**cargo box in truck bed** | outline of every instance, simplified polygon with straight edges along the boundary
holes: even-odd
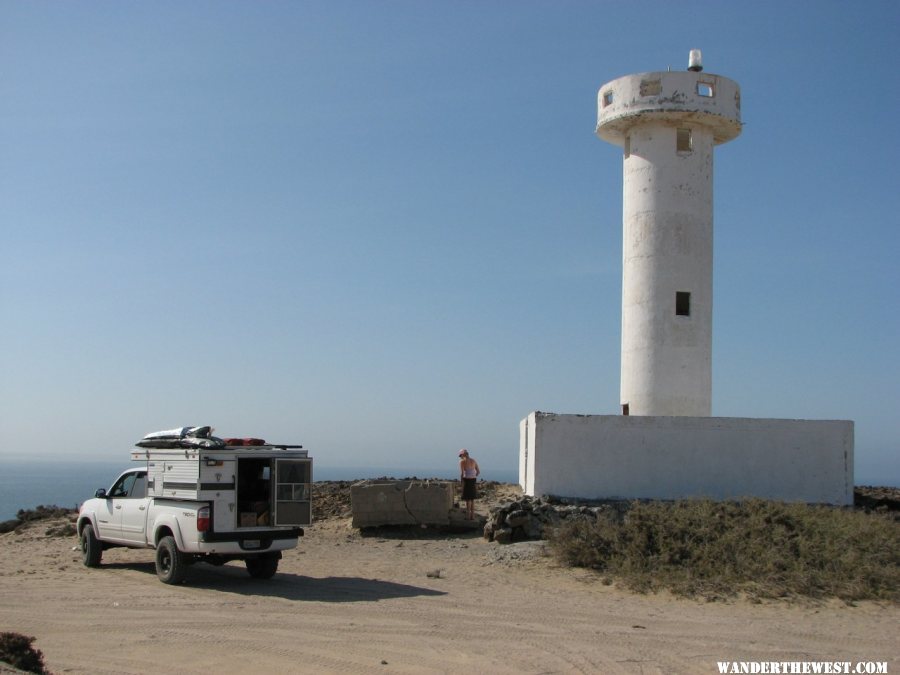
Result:
[[[228,446],[217,449],[168,449],[140,448],[131,452],[132,460],[147,463],[147,496],[214,502],[215,514],[214,529],[218,531],[257,525],[308,525],[311,521],[311,499],[312,461],[304,449],[288,446],[263,445],[259,446]],[[258,520],[251,524],[249,518],[251,511]]]

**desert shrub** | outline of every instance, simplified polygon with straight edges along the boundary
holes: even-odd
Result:
[[[877,599],[896,601],[900,598],[900,525],[890,517],[829,507],[775,502],[753,499],[742,503],[684,500],[671,503],[636,503],[623,515],[611,512],[599,514],[597,518],[567,522],[551,536],[551,549],[563,563],[600,570],[623,582],[629,588],[643,592],[667,589],[679,595],[717,598],[743,594],[756,598],[803,596],[818,598],[835,597],[846,600]]]
[[[0,534],[4,534],[13,531],[22,524],[23,521],[16,519],[11,519],[0,522]]]
[[[28,672],[42,674],[46,673],[43,662],[43,656],[41,652],[33,648],[32,644],[35,638],[11,632],[1,632],[0,637],[0,662],[4,662],[14,667]]]
[[[78,535],[76,525],[70,522],[66,522],[66,523],[49,527],[44,532],[45,536],[52,537],[70,537]]]
[[[49,506],[41,505],[31,509],[20,509],[17,514],[16,518],[0,522],[0,534],[14,531],[27,524],[45,520],[53,520],[63,518],[67,518],[74,521],[79,510],[56,506]],[[67,536],[74,533],[74,527],[64,532],[58,527],[53,533],[47,532],[53,536]]]
[[[77,513],[77,509],[66,508],[54,505],[47,506],[45,505],[40,505],[32,509],[20,509],[17,513],[17,519],[24,522],[28,522],[51,519],[67,517],[71,516]]]

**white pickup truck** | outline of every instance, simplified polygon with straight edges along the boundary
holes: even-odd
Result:
[[[188,565],[200,561],[218,565],[235,560],[243,560],[251,577],[268,580],[276,573],[282,551],[296,547],[304,525],[311,523],[311,458],[294,446],[266,446],[252,447],[228,447],[213,449],[137,449],[131,457],[143,465],[123,472],[109,490],[101,489],[81,506],[76,524],[85,566],[99,567],[103,551],[112,547],[155,548],[156,573],[162,582],[172,584],[183,582]]]

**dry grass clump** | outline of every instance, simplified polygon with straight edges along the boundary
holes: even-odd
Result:
[[[17,513],[17,518],[24,522],[28,522],[66,517],[72,515],[77,514],[78,509],[67,508],[54,505],[40,505],[32,509],[20,509]]]
[[[0,637],[0,661],[21,670],[42,675],[47,672],[44,666],[42,652],[31,646],[35,638],[12,632],[1,632]]]
[[[752,598],[779,598],[801,596],[816,598],[836,597],[848,601],[867,599],[900,601],[900,524],[890,516],[828,507],[750,499],[742,503],[684,500],[671,503],[635,503],[623,513],[610,510],[599,513],[597,518],[567,522],[551,536],[551,550],[566,564],[604,571],[635,591],[648,592],[667,589],[679,595],[716,599],[742,594]]]

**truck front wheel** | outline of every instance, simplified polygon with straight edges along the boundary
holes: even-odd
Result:
[[[88,567],[99,567],[102,555],[102,545],[95,535],[91,524],[86,524],[81,533],[81,545],[82,557],[84,565]]]
[[[245,559],[247,570],[250,576],[256,579],[269,579],[274,576],[277,570],[280,557],[279,553],[274,553]]]
[[[175,540],[172,536],[165,536],[159,541],[156,551],[156,560],[155,565],[158,578],[165,584],[179,584],[184,579],[188,565],[186,557],[177,547]]]

